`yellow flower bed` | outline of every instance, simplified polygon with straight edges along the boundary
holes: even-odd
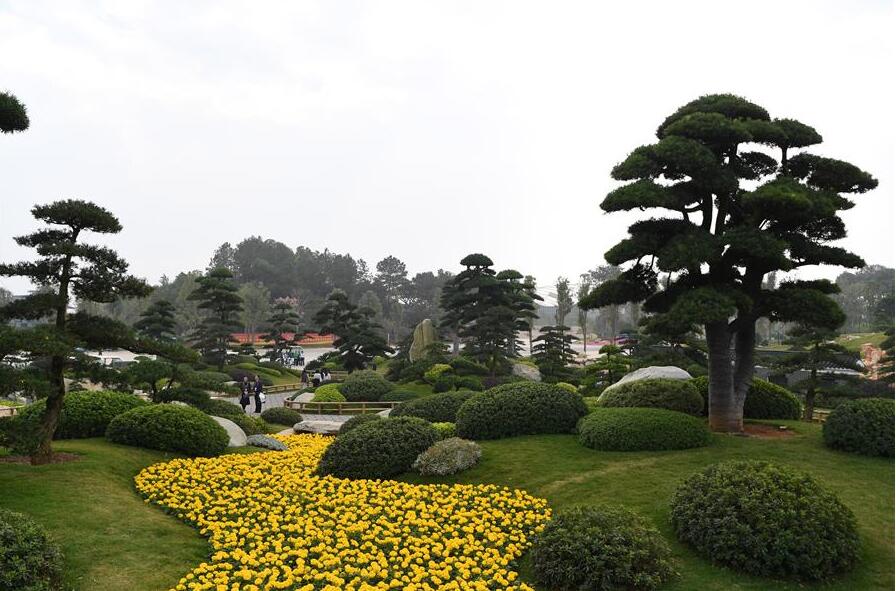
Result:
[[[290,447],[290,451],[177,460],[148,467],[135,477],[138,490],[151,502],[159,504],[200,529],[211,540],[212,557],[185,576],[174,589],[180,591],[357,590],[531,590],[526,584],[518,582],[512,563],[526,550],[528,537],[541,529],[551,514],[546,501],[516,490],[488,485],[415,485],[392,481],[349,480],[311,475],[330,439],[315,435],[277,436]]]

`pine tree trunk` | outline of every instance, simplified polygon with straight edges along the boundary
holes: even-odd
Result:
[[[814,363],[810,373],[810,378],[806,393],[804,416],[805,421],[813,421],[814,407],[816,390],[817,368]]]
[[[756,335],[756,319],[751,316],[737,319],[737,331],[734,336],[735,346],[734,350],[735,358],[733,383],[734,389],[734,401],[739,411],[742,423],[744,403],[753,379],[755,364],[754,358]]]
[[[732,336],[728,328],[727,321],[705,324],[705,330],[709,356],[709,383],[708,410],[710,429],[718,432],[739,433],[743,431],[742,416],[742,405],[736,404],[734,388],[734,369],[732,361],[731,340]]]

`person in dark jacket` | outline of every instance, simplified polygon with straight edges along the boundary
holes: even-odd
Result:
[[[256,375],[254,385],[255,414],[259,414],[262,412],[262,408],[263,384],[261,380],[260,376]]]
[[[246,409],[250,402],[250,397],[252,390],[252,386],[248,380],[248,376],[244,376],[242,381],[240,385],[240,404],[244,413],[246,412]]]

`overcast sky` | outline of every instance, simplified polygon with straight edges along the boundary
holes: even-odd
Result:
[[[851,161],[876,175],[881,185],[844,216],[851,235],[842,243],[872,263],[894,265],[893,19],[891,2],[841,1],[470,2],[120,1],[99,2],[0,1],[0,88],[15,93],[28,107],[32,123],[27,133],[0,136],[0,261],[14,261],[29,254],[11,239],[36,227],[28,211],[33,204],[71,197],[91,199],[118,214],[125,230],[111,241],[130,262],[135,273],[150,279],[205,267],[215,246],[254,235],[363,257],[371,266],[389,253],[403,259],[411,272],[441,268],[457,270],[459,258],[472,251],[489,254],[500,268],[515,268],[548,285],[560,274],[573,278],[598,264],[636,216],[603,214],[597,205],[612,186],[609,169],[638,145],[651,142],[658,123],[680,105],[705,93],[734,92],[762,105],[775,117],[794,117],[816,127],[826,141],[816,152]],[[28,284],[3,278],[0,285],[22,293]],[[812,273],[835,277],[838,268]]]

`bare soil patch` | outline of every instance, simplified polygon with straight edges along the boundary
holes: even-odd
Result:
[[[774,425],[754,423],[748,423],[744,425],[744,432],[747,436],[769,439],[778,439],[793,437],[796,433],[790,429],[782,429]]]

